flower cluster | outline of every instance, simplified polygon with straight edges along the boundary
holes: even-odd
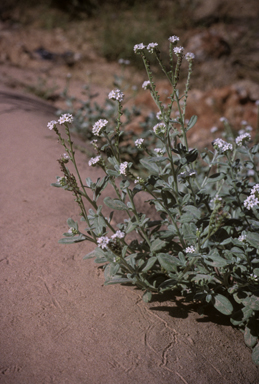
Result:
[[[178,37],[174,35],[168,38],[168,40],[172,43],[177,43],[175,42],[179,41],[179,37]]]
[[[154,51],[158,45],[157,43],[149,43],[147,47],[148,52],[153,53],[154,53]]]
[[[144,139],[140,138],[141,139],[137,139],[135,142],[135,146],[140,149],[140,147],[141,149],[144,141]]]
[[[73,121],[73,116],[70,114],[64,114],[58,119],[58,123],[61,124],[68,123],[72,123]]]
[[[67,179],[64,175],[63,177],[59,177],[57,180],[57,183],[62,186],[68,185],[67,184]]]
[[[166,125],[163,123],[160,123],[156,124],[153,128],[153,130],[156,135],[163,134],[166,132]]]
[[[178,56],[182,54],[184,49],[183,47],[175,47],[173,50],[176,55]]]
[[[189,246],[191,247],[187,247],[185,250],[186,253],[195,253],[195,247],[193,246]]]
[[[139,44],[136,44],[134,47],[134,52],[136,53],[140,53],[140,51],[141,51],[147,47],[142,43]]]
[[[125,233],[120,230],[117,230],[116,233],[111,236],[111,237],[113,240],[117,238],[121,239],[125,237]]]
[[[210,200],[210,204],[214,207],[217,205],[221,204],[222,200],[222,198],[217,195],[212,199]]]
[[[144,81],[142,85],[142,88],[146,90],[149,89],[151,89],[151,84],[149,80],[148,81]]]
[[[247,235],[243,234],[239,236],[238,239],[238,240],[242,242],[245,241],[246,237],[246,236]]]
[[[218,139],[214,140],[212,144],[214,148],[220,152],[220,153],[224,153],[233,149],[233,145],[224,141],[223,139],[217,138]]]
[[[68,160],[70,159],[69,155],[66,153],[63,154],[63,159]]]
[[[187,61],[192,61],[195,57],[195,55],[193,53],[189,52],[187,53],[186,53],[185,57]]]
[[[110,240],[107,236],[103,236],[97,239],[98,246],[102,248],[103,249],[107,248],[108,243],[109,245]]]
[[[255,206],[259,205],[259,184],[257,184],[251,189],[250,194],[250,195],[244,202],[244,206],[249,210],[253,208]]]
[[[54,120],[53,120],[49,122],[48,121],[47,128],[50,130],[52,130],[58,122]]]
[[[96,156],[98,157],[92,158],[90,159],[88,163],[90,165],[88,166],[93,166],[99,162],[101,158],[101,156]]]
[[[235,139],[236,144],[237,146],[241,146],[247,141],[251,140],[251,135],[247,132],[245,133],[243,133]]]
[[[68,231],[69,234],[71,234],[75,235],[79,233],[78,230],[72,227],[70,227]]]
[[[123,101],[124,97],[123,91],[122,93],[119,89],[115,89],[117,90],[113,90],[108,94],[108,98],[111,99],[115,100],[121,103]]]
[[[135,184],[139,184],[137,183],[143,184],[145,182],[144,179],[138,176],[137,177],[134,181]]]
[[[161,157],[164,153],[164,149],[162,148],[154,148],[154,152],[158,155],[161,155]]]
[[[118,60],[118,63],[122,65],[129,65],[130,63],[130,61],[128,60],[122,59],[122,58]]]
[[[122,163],[121,162],[119,170],[120,174],[124,175],[126,176],[127,174],[128,162],[126,161]]]
[[[101,119],[97,121],[94,125],[92,131],[93,134],[97,136],[100,136],[101,132],[103,129],[104,128],[105,128],[108,123],[109,122],[105,119]]]
[[[163,116],[162,118],[162,114],[160,110],[158,113],[157,111],[156,117],[158,120],[162,120]]]

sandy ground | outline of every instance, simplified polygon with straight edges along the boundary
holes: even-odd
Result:
[[[145,304],[141,299],[141,293],[132,287],[114,286],[104,287],[102,272],[92,260],[82,261],[83,256],[92,250],[92,245],[85,242],[71,246],[60,245],[57,241],[67,229],[66,220],[69,216],[78,219],[78,211],[70,194],[49,186],[60,172],[56,160],[63,152],[53,133],[46,128],[46,123],[54,118],[54,111],[52,107],[36,99],[26,99],[23,94],[15,94],[8,89],[0,87],[1,203],[1,222],[0,305],[1,331],[0,384],[139,384],[225,384],[255,384],[259,382],[259,368],[252,363],[250,351],[244,344],[242,333],[231,327],[213,312],[207,316],[199,317],[195,306],[168,299]],[[84,154],[77,153],[78,163],[84,175],[96,178],[101,171],[89,168]]]

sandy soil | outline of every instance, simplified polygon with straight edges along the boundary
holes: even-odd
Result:
[[[200,318],[194,306],[167,298],[146,304],[141,299],[141,293],[132,287],[114,286],[104,287],[102,273],[92,260],[83,261],[82,257],[92,249],[92,245],[84,242],[73,246],[63,246],[56,242],[67,229],[65,220],[69,217],[78,218],[78,212],[70,194],[49,186],[60,172],[56,160],[63,152],[54,135],[46,127],[47,122],[55,117],[53,106],[2,87],[0,91],[1,137],[1,256],[0,303],[1,331],[0,383],[7,384],[122,384],[169,384],[201,384],[211,383],[256,384],[259,380],[259,368],[253,364],[249,350],[244,344],[242,334],[214,313]],[[85,154],[77,153],[78,162],[83,174],[95,179],[100,171],[88,167]]]

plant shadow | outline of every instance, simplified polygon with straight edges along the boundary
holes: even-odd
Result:
[[[176,318],[180,318],[184,319],[188,317],[190,313],[194,313],[200,316],[195,320],[199,323],[205,323],[209,322],[221,325],[227,326],[231,326],[230,319],[228,316],[222,314],[218,311],[210,304],[206,304],[199,302],[188,302],[184,297],[173,296],[169,293],[164,294],[162,295],[158,295],[153,298],[150,304],[149,308],[151,311],[168,312],[169,316]],[[156,302],[163,303],[164,301],[166,305],[154,306],[151,304]],[[169,304],[172,303],[172,306]]]

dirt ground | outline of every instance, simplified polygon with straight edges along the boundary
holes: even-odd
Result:
[[[242,333],[230,326],[227,320],[213,311],[203,316],[197,315],[198,306],[185,303],[179,298],[158,298],[146,305],[141,298],[142,293],[133,287],[117,286],[103,286],[102,270],[91,260],[83,260],[83,256],[93,249],[92,245],[85,242],[71,246],[59,245],[58,240],[67,229],[66,221],[68,217],[79,220],[78,211],[70,194],[50,186],[60,172],[56,159],[64,152],[56,140],[55,134],[47,129],[47,122],[55,118],[55,111],[60,101],[47,102],[28,94],[28,85],[35,85],[40,76],[46,76],[49,82],[62,88],[69,68],[63,63],[44,62],[36,58],[28,59],[26,51],[19,64],[19,47],[16,32],[2,29],[4,37],[0,43],[15,41],[12,60],[2,56],[6,53],[1,50],[0,83],[0,111],[1,195],[0,318],[0,383],[7,384],[205,384],[257,384],[259,380],[259,368],[252,362],[250,349],[245,346]],[[104,60],[98,63],[102,76],[93,73],[94,89],[104,95],[112,83],[112,76],[118,68],[117,64],[109,65]],[[83,176],[95,179],[102,174],[101,170],[89,167],[85,153],[77,152],[77,160]],[[72,92],[79,95],[82,82],[79,74],[80,66],[72,85]],[[92,57],[87,68],[95,72],[96,58]],[[45,41],[39,32],[35,46]],[[23,39],[29,47],[30,40],[24,31]]]

